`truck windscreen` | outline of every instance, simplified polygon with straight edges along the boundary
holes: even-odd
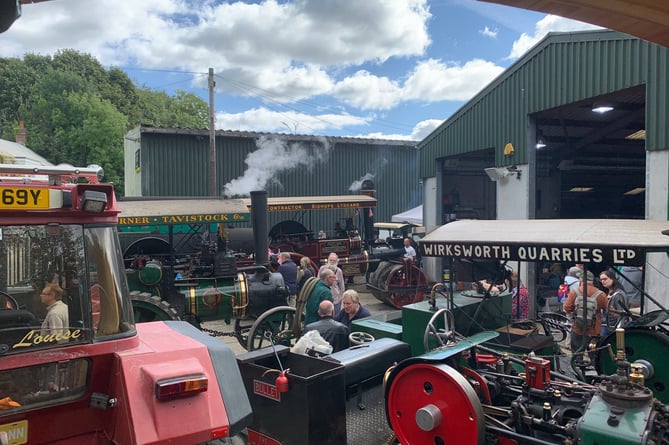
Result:
[[[90,342],[103,336],[125,333],[133,330],[132,308],[124,308],[121,296],[126,292],[120,251],[113,227],[88,227],[81,225],[68,225],[49,224],[5,226],[0,228],[0,256],[5,267],[0,268],[0,355],[19,353],[37,349],[63,347]]]

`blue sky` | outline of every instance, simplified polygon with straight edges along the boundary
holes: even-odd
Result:
[[[60,49],[74,49],[94,56],[106,67],[116,66],[124,70],[137,84],[172,94],[177,90],[193,92],[208,102],[207,71],[213,67],[216,84],[215,105],[217,129],[319,135],[421,140],[549,32],[594,29],[592,25],[520,9],[472,0],[310,0],[241,2],[170,0],[54,0],[23,6],[23,15],[8,31],[0,35],[0,57],[21,57],[26,53],[53,54]]]

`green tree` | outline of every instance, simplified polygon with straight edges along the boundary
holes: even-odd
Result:
[[[149,125],[158,127],[175,128],[208,128],[208,104],[197,96],[193,94],[178,90],[173,98],[163,91],[156,91],[146,88],[140,88],[138,91],[143,110],[141,124]]]
[[[130,127],[141,123],[141,107],[137,90],[129,77],[120,68],[111,68],[107,70],[94,58],[90,55],[81,53],[75,50],[70,49],[58,51],[54,56],[51,67],[56,71],[73,73],[84,79],[91,89],[96,94],[112,103],[117,109],[128,117]]]
[[[15,135],[15,130],[20,119],[19,110],[22,105],[26,104],[29,99],[30,93],[30,87],[35,84],[35,78],[34,73],[24,62],[19,59],[13,58],[0,58],[0,132],[3,139],[13,140]]]
[[[28,131],[28,146],[54,164],[65,163],[74,165],[85,166],[93,163],[101,165],[105,170],[106,180],[121,186],[123,175],[123,137],[127,129],[127,117],[106,99],[102,99],[86,89],[86,82],[70,73],[54,71],[53,75],[39,85],[42,95],[32,106],[22,111]]]
[[[117,190],[122,190],[123,170],[123,137],[128,130],[141,124],[172,128],[208,128],[208,104],[196,95],[178,90],[173,96],[144,87],[137,88],[127,74],[115,67],[106,70],[93,56],[69,49],[59,51],[52,56],[27,53],[22,60],[14,58],[0,59],[0,137],[13,141],[20,121],[24,121],[28,132],[27,146],[54,164],[65,163],[84,166],[93,163],[101,165],[105,170],[107,180],[117,184]]]
[[[142,107],[137,89],[128,75],[118,68],[111,68],[107,73],[107,82],[100,86],[100,93],[101,97],[110,101],[119,111],[127,116],[128,120],[128,124],[130,128],[141,124],[142,114]]]

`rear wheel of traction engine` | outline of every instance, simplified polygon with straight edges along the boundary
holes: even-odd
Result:
[[[168,302],[164,301],[159,296],[153,296],[147,293],[133,293],[131,296],[135,323],[139,323],[156,321],[175,320],[181,320],[177,312]]]
[[[377,299],[394,307],[400,309],[403,305],[419,302],[424,299],[425,291],[427,284],[427,279],[423,271],[411,263],[400,264],[395,262],[382,262],[375,271],[370,276],[370,283],[372,286],[372,293]]]
[[[280,344],[287,346],[292,346],[296,339],[293,329],[293,324],[295,317],[296,309],[290,306],[279,306],[268,310],[262,314],[258,318],[253,324],[248,333],[247,349],[251,351],[263,348],[268,346]]]
[[[244,349],[248,349],[248,344],[249,332],[256,320],[255,318],[235,318],[234,329],[234,335],[239,343]]]
[[[485,420],[482,406],[475,392],[467,380],[458,372],[450,366],[442,364],[435,365],[422,363],[405,366],[393,379],[386,393],[386,413],[399,443],[403,445],[421,445],[426,444],[443,445],[447,444],[470,445],[483,445],[485,441]]]

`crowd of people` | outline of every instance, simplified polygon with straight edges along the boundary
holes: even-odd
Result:
[[[642,267],[624,266],[617,269],[609,268],[596,274],[591,271],[584,272],[584,264],[575,264],[563,274],[561,264],[547,265],[543,265],[544,285],[556,291],[558,300],[564,313],[570,318],[572,328],[568,345],[574,351],[582,350],[592,337],[606,336],[620,326],[625,326],[633,317],[634,312],[640,307],[643,272]],[[511,271],[510,286],[512,297],[512,316],[515,321],[529,318],[529,294],[525,285],[519,282],[517,272]]]
[[[631,312],[640,305],[642,271],[641,267],[623,267],[618,270],[607,269],[596,275],[591,271],[584,272],[583,264],[575,264],[562,275],[561,268],[549,265],[550,277],[560,276],[551,286],[558,288],[558,297],[564,311],[572,321],[569,345],[573,352],[583,349],[591,337],[606,335],[629,320]],[[299,266],[292,261],[289,253],[279,253],[276,271],[282,275],[289,294],[289,304],[295,306],[296,297],[303,291],[305,332],[315,329],[337,350],[348,344],[342,337],[348,338],[352,321],[370,316],[369,310],[361,305],[358,293],[352,289],[347,290],[342,269],[338,265],[339,259],[337,254],[333,252],[316,272],[309,257],[301,257]],[[529,318],[529,293],[527,288],[518,278],[517,272],[511,271],[509,285],[512,295],[512,317],[517,320]],[[416,254],[410,242],[405,241],[405,258],[415,259]]]
[[[281,274],[288,293],[288,304],[295,307],[298,295],[304,300],[304,317],[305,333],[311,330],[317,330],[321,336],[332,345],[334,352],[348,347],[348,338],[352,321],[370,316],[370,311],[361,304],[359,294],[353,289],[346,289],[343,271],[338,265],[339,259],[336,253],[330,253],[325,263],[316,272],[313,267],[311,259],[305,256],[301,257],[298,266],[292,259],[290,253],[282,252],[270,259],[270,263],[275,262],[272,266],[273,271]]]
[[[582,350],[592,337],[605,336],[615,331],[616,327],[623,326],[632,319],[631,316],[640,305],[643,272],[641,267],[624,266],[618,270],[611,268],[603,270],[597,275],[590,271],[585,272],[582,263],[569,268],[563,279],[564,288],[567,294],[563,306],[564,312],[571,318],[572,328],[570,335],[570,348],[574,351]]]

